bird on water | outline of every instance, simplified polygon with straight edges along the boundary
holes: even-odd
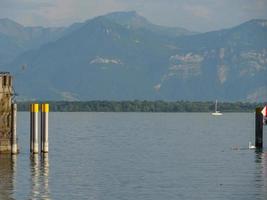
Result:
[[[249,149],[255,149],[256,148],[254,144],[253,146],[251,142],[249,142],[249,143]]]

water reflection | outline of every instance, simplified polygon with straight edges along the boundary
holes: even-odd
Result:
[[[43,154],[41,158],[41,174],[43,186],[43,196],[42,194],[43,199],[48,199],[46,200],[50,199],[49,182],[49,159],[48,154]]]
[[[17,156],[15,155],[4,154],[0,154],[0,199],[3,200],[7,200],[14,199],[13,194],[14,189],[14,185],[15,179],[14,180],[16,170],[17,158]]]
[[[39,199],[50,200],[49,181],[49,159],[48,154],[43,154],[40,158],[38,154],[33,154],[35,155],[31,155],[31,163],[30,161],[31,169],[31,190],[30,199]]]
[[[262,190],[263,198],[267,198],[267,189],[266,191],[267,185],[267,152],[265,151],[256,151],[255,157],[256,169],[255,179],[256,181],[256,186],[258,185]]]

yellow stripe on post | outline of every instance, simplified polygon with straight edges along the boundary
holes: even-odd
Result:
[[[42,112],[49,112],[49,104],[42,104]]]
[[[31,109],[32,112],[39,112],[39,104],[32,104]]]

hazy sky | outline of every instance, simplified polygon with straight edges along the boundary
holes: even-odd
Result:
[[[115,11],[127,11],[134,10],[148,19],[152,22],[158,24],[170,26],[178,26],[197,31],[206,31],[224,28],[233,26],[254,18],[260,18],[267,19],[267,0],[0,0],[0,18],[10,18],[24,25],[38,26],[67,26],[74,22],[80,22],[93,17]]]

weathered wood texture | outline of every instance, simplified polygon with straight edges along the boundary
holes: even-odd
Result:
[[[5,72],[1,72],[0,75],[0,153],[4,153],[11,152],[11,134],[12,122],[11,124],[12,117],[12,113],[11,104],[13,93],[12,81],[12,77],[9,73]]]

